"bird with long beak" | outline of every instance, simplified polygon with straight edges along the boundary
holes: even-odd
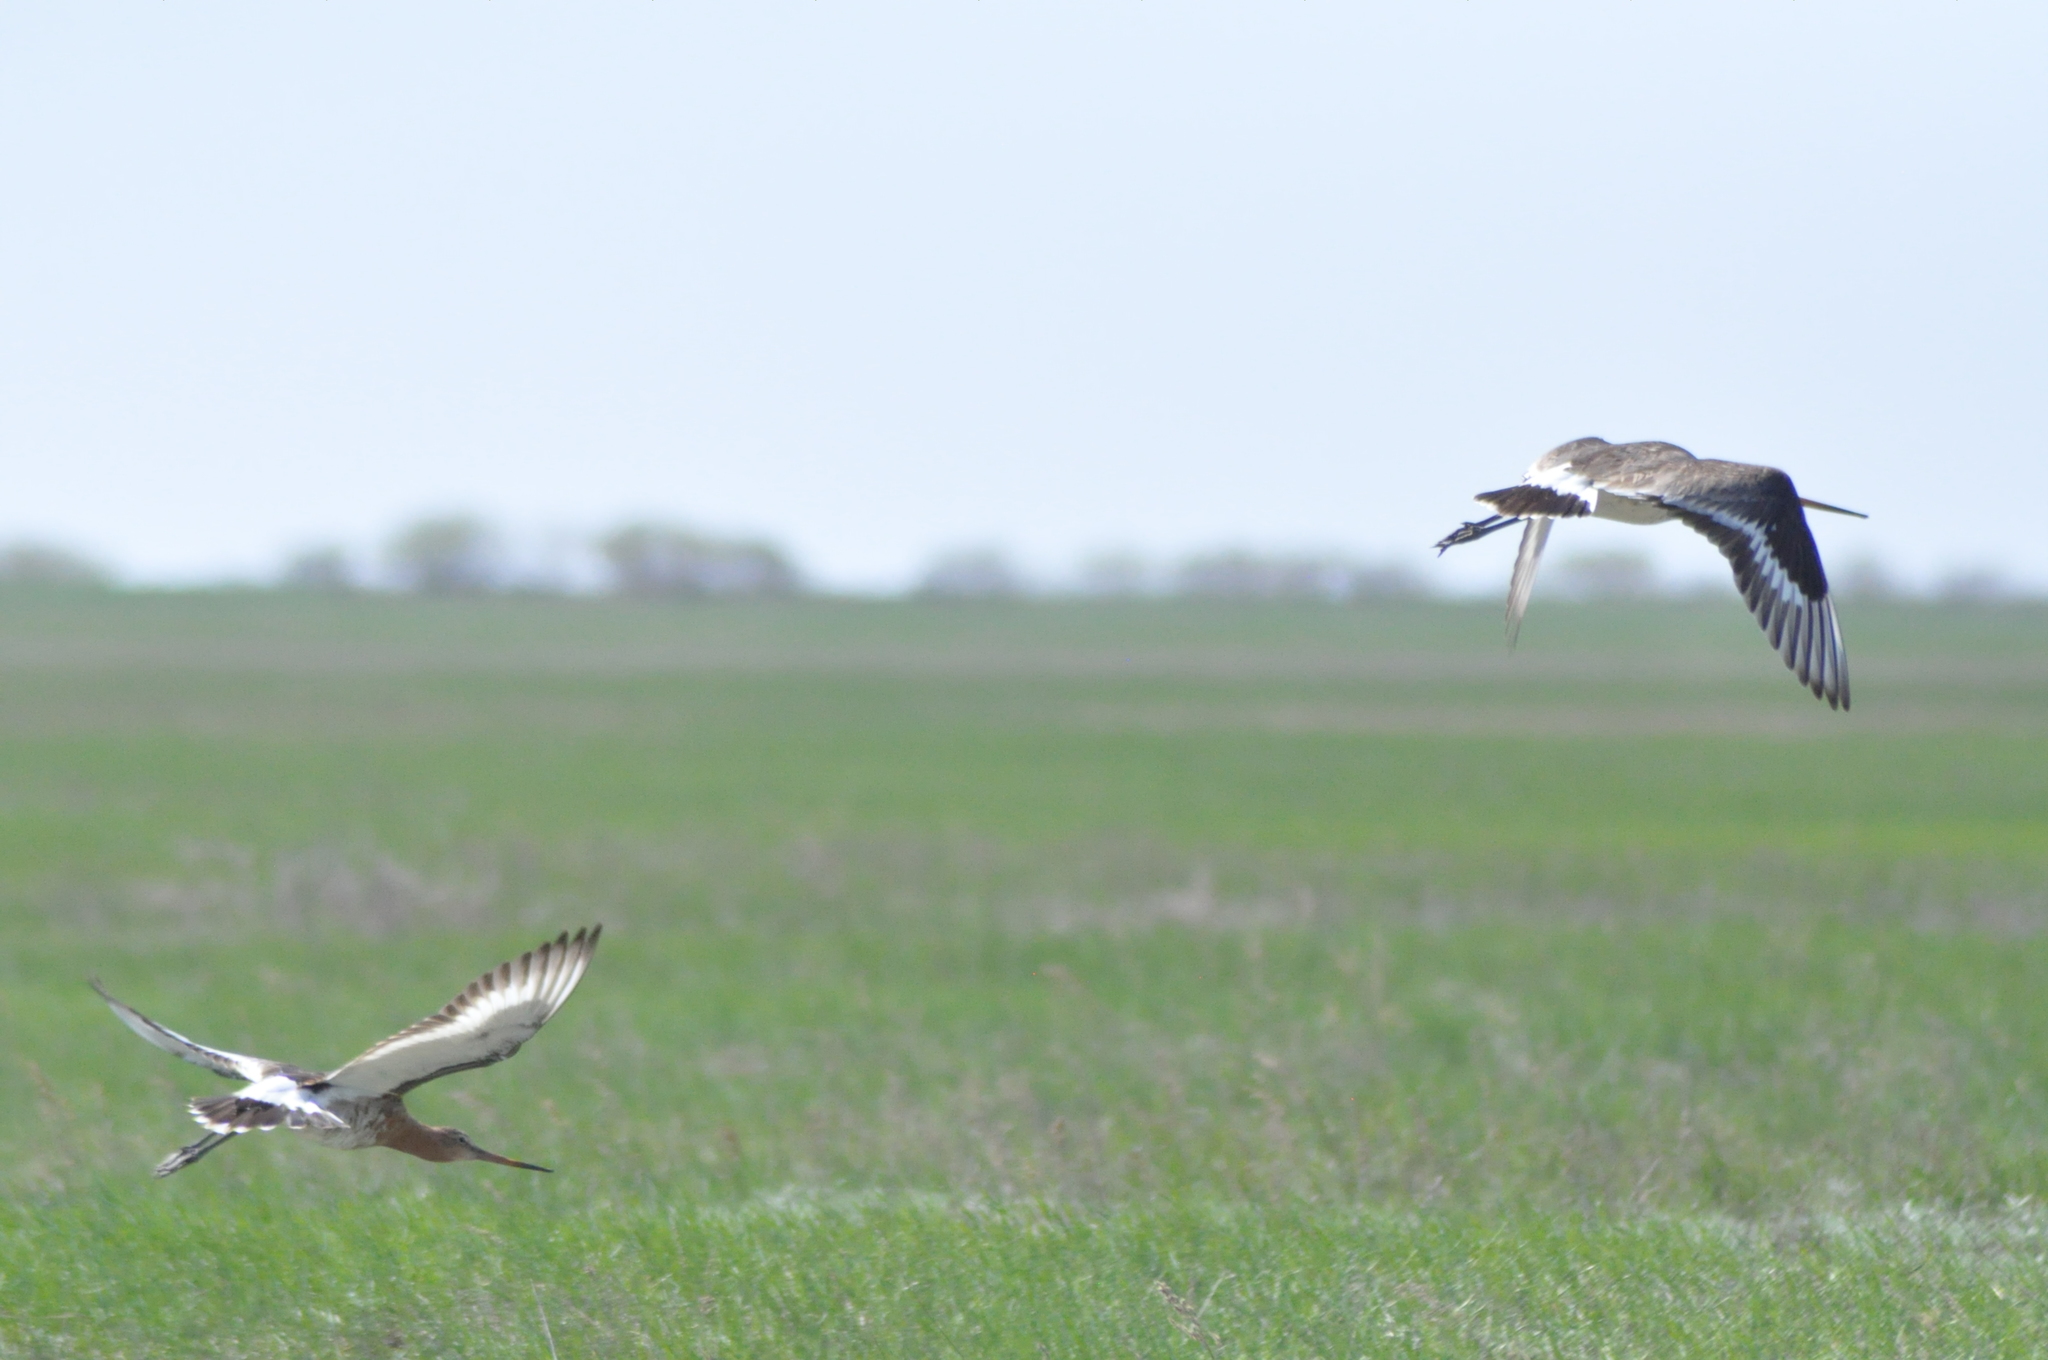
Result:
[[[1825,573],[1804,513],[1805,508],[1867,519],[1863,513],[1801,497],[1787,474],[1772,467],[1698,458],[1683,448],[1657,440],[1616,445],[1592,436],[1552,448],[1530,467],[1520,484],[1474,497],[1497,513],[1463,524],[1435,545],[1439,553],[1517,524],[1525,525],[1507,596],[1507,629],[1512,647],[1529,602],[1537,565],[1555,521],[1590,516],[1638,525],[1677,519],[1710,540],[1730,563],[1739,592],[1787,666],[1815,696],[1844,711],[1850,704],[1846,657]]]
[[[481,1161],[545,1173],[551,1169],[483,1150],[458,1129],[420,1124],[403,1105],[404,1094],[436,1078],[508,1059],[554,1015],[582,979],[602,929],[591,927],[553,940],[484,974],[440,1011],[379,1042],[345,1065],[325,1073],[205,1046],[165,1028],[110,995],[95,978],[91,985],[129,1028],[154,1045],[221,1076],[247,1083],[233,1094],[192,1099],[188,1108],[206,1136],[169,1154],[153,1171],[158,1178],[178,1172],[234,1136],[283,1127],[328,1147],[345,1150],[382,1146],[432,1162]]]

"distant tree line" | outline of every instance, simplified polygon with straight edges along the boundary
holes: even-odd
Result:
[[[780,547],[762,540],[722,538],[656,522],[626,525],[605,536],[597,546],[611,573],[613,588],[621,593],[642,596],[749,597],[797,594],[803,584],[791,559]]]
[[[1428,581],[1403,564],[1361,561],[1338,553],[1287,553],[1230,547],[1162,564],[1131,552],[1104,553],[1086,560],[1069,583],[1035,582],[999,549],[979,546],[938,554],[919,576],[912,594],[931,599],[995,599],[1059,593],[1096,598],[1180,597],[1240,600],[1320,600],[1333,602],[1419,598],[1435,594]],[[1538,576],[1538,594],[1579,600],[1644,599],[1726,594],[1732,587],[1725,575],[1678,581],[1661,575],[1650,555],[1631,551],[1588,551],[1562,554]],[[1903,586],[1872,557],[1851,559],[1831,574],[1833,594],[1848,602],[1927,600],[1956,604],[1983,604],[2040,597],[1996,572],[1982,568],[1951,570],[1926,590]]]
[[[279,583],[294,590],[335,591],[382,586],[415,593],[444,595],[586,589],[642,598],[713,599],[773,598],[803,594],[812,589],[788,552],[765,538],[723,536],[654,520],[628,523],[581,545],[583,558],[597,567],[595,578],[575,581],[569,571],[518,561],[501,534],[479,517],[453,515],[426,518],[405,526],[383,546],[381,578],[360,572],[345,551],[333,546],[306,550],[287,562]],[[918,598],[964,600],[1071,594],[1098,598],[1176,596],[1252,600],[1401,598],[1427,594],[1420,578],[1398,566],[1358,562],[1336,554],[1265,553],[1247,549],[1220,549],[1161,566],[1128,552],[1091,557],[1069,582],[1034,581],[998,548],[980,547],[941,552],[917,575],[909,593]]]
[[[366,560],[335,544],[310,547],[289,557],[272,581],[287,590],[336,593],[385,589],[431,595],[608,593],[646,599],[765,599],[805,594],[814,589],[786,550],[766,538],[723,535],[652,519],[627,522],[602,535],[515,542],[480,517],[442,514],[407,523]],[[981,546],[940,552],[915,576],[908,594],[930,600],[992,600],[1053,596],[1117,599],[1172,597],[1246,601],[1367,601],[1425,597],[1432,593],[1426,578],[1399,564],[1363,561],[1340,553],[1221,548],[1163,562],[1134,552],[1106,552],[1087,558],[1071,575],[1051,580],[1032,576],[998,547]],[[1577,599],[1651,598],[1726,591],[1725,577],[1676,582],[1660,576],[1650,556],[1624,550],[1563,554],[1539,576],[1539,593]],[[1902,585],[1873,558],[1844,561],[1830,573],[1835,595],[1846,601],[1930,599],[1964,606],[2027,598],[2034,593],[1987,569],[1954,570],[1924,590]],[[117,574],[90,557],[45,541],[0,542],[0,591],[95,591],[116,588]]]
[[[1071,582],[1036,585],[997,548],[973,548],[940,554],[923,571],[913,591],[918,596],[937,599],[987,599],[1051,593],[1109,599],[1170,596],[1242,600],[1347,600],[1419,597],[1428,592],[1420,578],[1398,565],[1364,563],[1336,554],[1273,553],[1235,547],[1200,553],[1172,563],[1158,564],[1134,553],[1105,553],[1087,559]]]
[[[312,547],[289,558],[279,579],[282,587],[312,591],[347,591],[380,585],[420,594],[457,595],[503,592],[552,593],[597,588],[629,596],[687,598],[754,598],[797,594],[805,585],[790,555],[763,539],[726,537],[655,521],[628,523],[590,542],[552,543],[539,557],[515,555],[503,535],[477,516],[451,515],[421,519],[401,529],[383,546],[381,579],[361,570],[345,550],[335,546]],[[595,563],[597,580],[579,568],[588,561]]]

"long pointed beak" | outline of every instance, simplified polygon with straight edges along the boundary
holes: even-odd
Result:
[[[1802,506],[1811,509],[1859,518],[1869,519],[1868,514],[1851,510],[1801,497],[1799,502]]]
[[[509,1158],[476,1147],[475,1152],[480,1159],[493,1163],[527,1170],[552,1174],[552,1169],[546,1167]]]

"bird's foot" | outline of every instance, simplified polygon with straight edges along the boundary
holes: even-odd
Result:
[[[1439,555],[1453,547],[1482,538],[1520,521],[1520,517],[1493,515],[1479,521],[1468,521],[1434,545]]]

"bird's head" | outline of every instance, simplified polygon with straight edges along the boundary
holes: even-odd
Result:
[[[456,1161],[477,1160],[533,1171],[550,1173],[553,1169],[509,1158],[484,1150],[473,1142],[468,1135],[455,1128],[429,1126],[439,1155],[428,1159],[442,1161]]]

